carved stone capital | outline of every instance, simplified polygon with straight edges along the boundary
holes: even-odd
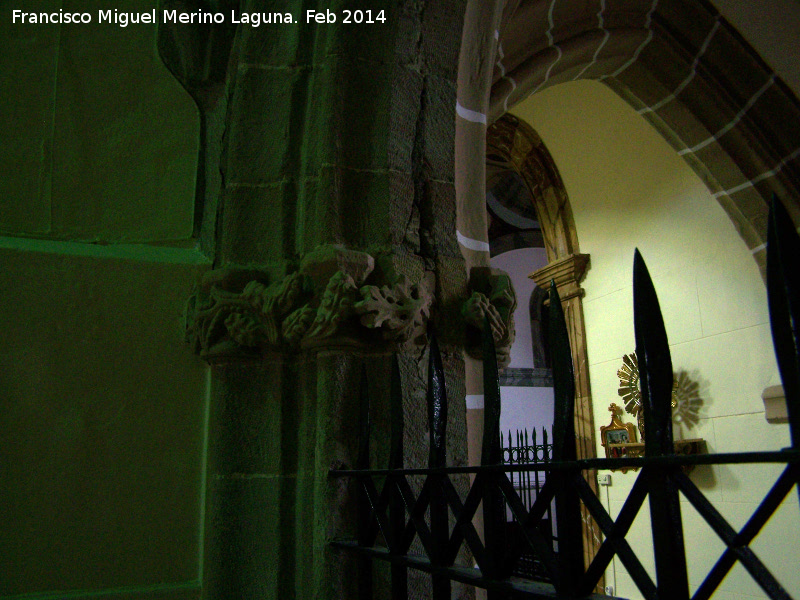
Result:
[[[468,325],[466,349],[469,355],[478,358],[482,358],[482,346],[479,338],[487,317],[495,344],[498,365],[501,369],[510,363],[510,349],[515,338],[514,314],[517,304],[514,288],[509,275],[501,270],[484,267],[473,267],[470,272],[469,288],[471,295],[462,306],[462,315]]]
[[[270,351],[287,351],[326,346],[356,346],[401,344],[424,334],[433,298],[431,277],[423,277],[420,282],[411,283],[403,276],[389,276],[375,270],[375,259],[369,254],[327,245],[303,257],[298,268],[276,278],[263,271],[248,269],[218,269],[207,273],[189,302],[187,318],[187,340],[198,354],[210,362],[259,357]]]
[[[539,287],[545,290],[549,290],[550,282],[554,280],[562,301],[575,297],[581,297],[585,294],[580,284],[588,269],[591,257],[587,254],[572,254],[555,261],[529,275],[529,278],[534,280]]]

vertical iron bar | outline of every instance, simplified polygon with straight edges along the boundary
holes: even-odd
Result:
[[[549,320],[549,343],[553,360],[554,398],[553,460],[558,461],[576,460],[577,455],[574,416],[575,386],[571,351],[565,317],[555,282],[551,281],[548,316]],[[559,572],[555,583],[559,596],[574,597],[584,569],[583,548],[580,503],[578,496],[570,482],[575,476],[580,477],[580,471],[560,471],[547,474],[554,479],[556,488],[556,515],[559,545],[558,560]]]
[[[780,201],[773,196],[770,210],[768,230],[767,259],[767,280],[768,300],[772,333],[776,356],[785,393],[792,448],[800,448],[800,240],[790,216]]]
[[[508,431],[508,446],[506,446],[502,430],[500,432],[500,445],[502,458],[504,464],[512,465],[515,464],[515,459],[513,454],[514,450],[512,442],[511,431]],[[509,511],[507,502],[504,497],[503,505],[504,515],[507,515]],[[508,475],[513,487],[515,475],[513,471],[506,474]],[[508,452],[508,457],[506,460],[506,452]]]
[[[392,368],[390,384],[390,434],[391,438],[388,469],[402,469],[404,465],[404,417],[401,381],[398,358],[395,353],[392,362]],[[386,484],[391,486],[389,505],[390,535],[389,545],[391,554],[403,554],[401,549],[406,520],[405,506],[396,479],[405,475],[389,475]],[[392,600],[406,600],[408,595],[407,570],[405,566],[392,562],[391,569]]]
[[[531,481],[530,471],[523,472],[520,472],[520,488],[525,490],[525,498],[524,505],[526,510],[530,510],[531,505],[532,505],[530,496],[531,494],[531,490],[530,479]],[[524,447],[524,461],[525,463],[529,462],[529,445],[527,428],[524,428],[524,435],[525,442]]]
[[[511,430],[509,430],[509,451],[512,458],[511,464],[515,465],[521,463],[521,457],[519,453],[519,442],[515,446],[512,440],[511,434]],[[516,472],[510,472],[510,479],[513,487],[516,478],[516,484],[519,485],[520,483],[520,473]],[[515,432],[517,439],[518,437],[518,432],[519,431]]]
[[[528,494],[529,504],[525,507],[529,511],[536,501],[538,497],[540,487],[539,484],[539,471],[534,469],[532,477],[529,470],[528,474]],[[537,446],[537,432],[534,425],[531,434],[531,446],[526,450],[529,463],[538,464],[539,460]],[[527,571],[532,576],[539,576],[535,557],[531,556],[528,562]],[[544,521],[540,518],[537,524],[542,534],[546,536],[547,532],[541,527]],[[531,478],[534,480],[531,484]]]
[[[516,441],[516,445],[514,449],[515,455],[514,465],[523,464],[525,461],[524,450],[521,446],[520,440],[521,436],[519,429],[515,430]],[[517,471],[510,473],[512,486],[522,494],[524,489],[524,472]],[[520,535],[522,525],[512,513],[512,519],[513,535]],[[512,531],[508,529],[509,526],[507,522],[506,539],[506,543],[508,547],[515,547],[515,540],[512,535]],[[507,573],[510,575],[513,570],[513,566]],[[517,561],[513,562],[516,566]],[[507,515],[505,520],[508,521]]]
[[[641,393],[645,424],[645,453],[648,458],[674,454],[672,427],[671,393],[673,382],[672,366],[667,337],[656,293],[644,261],[637,248],[634,258],[633,286],[636,351],[639,365]],[[689,600],[688,579],[678,487],[672,475],[677,467],[648,467],[648,485],[658,593],[659,598],[674,600]]]
[[[540,462],[538,452],[537,437],[537,433],[535,427],[532,434],[533,458],[532,463],[537,464]],[[540,474],[538,469],[534,471],[534,478],[536,493],[536,497],[538,497],[538,494],[541,487],[540,484]]]
[[[505,472],[493,472],[483,479],[483,498],[485,553],[486,572],[482,575],[496,579],[502,579],[509,575],[505,558],[507,548],[505,506],[503,495],[497,482],[498,478],[506,478]],[[483,434],[481,464],[485,466],[501,464],[502,454],[499,443],[501,402],[498,371],[495,347],[488,316],[484,318],[483,336],[484,429]],[[499,600],[505,597],[503,593],[491,590],[487,592],[487,600]]]
[[[446,466],[446,445],[447,401],[444,375],[441,357],[435,336],[432,335],[429,356],[428,405],[430,435],[429,456],[429,468],[442,468]],[[431,521],[431,563],[435,566],[447,566],[447,547],[449,539],[449,525],[447,501],[443,481],[448,475],[432,474],[428,476],[431,483],[430,517]],[[432,574],[433,600],[450,600],[451,586],[450,579],[446,575]]]
[[[546,428],[543,427],[543,436],[542,440],[543,460],[545,462],[550,462],[551,460],[550,447],[548,443],[548,436]],[[552,502],[548,507],[545,515],[550,527],[550,534],[551,540],[558,538],[554,533],[553,529],[554,525],[554,520],[552,512]],[[549,476],[549,472],[545,471],[546,475],[545,484]],[[554,552],[555,552],[555,544],[551,542],[552,543]],[[551,429],[552,431],[552,424]]]
[[[546,460],[548,463],[551,459],[551,448],[549,447],[547,430],[543,427],[543,439],[544,451],[546,455]],[[551,430],[552,432],[553,425],[551,425]]]
[[[537,433],[535,426],[532,432],[532,462],[538,465],[540,461],[538,452]],[[533,472],[535,491],[531,502],[535,502],[538,497],[541,486],[540,483],[540,473],[538,469]]]
[[[521,431],[516,429],[516,445],[514,449],[516,453],[515,457],[514,464],[522,464],[524,461],[524,454],[523,456],[524,449],[521,442]],[[516,478],[516,489],[522,489],[523,482],[522,473],[520,472],[511,472],[511,480],[513,486]]]
[[[369,470],[370,440],[370,403],[366,367],[362,366],[359,395],[359,445],[356,463],[356,468],[360,470]],[[365,478],[371,477],[367,475],[358,480],[358,488],[357,509],[358,513],[357,526],[357,535],[359,546],[370,546],[370,524],[371,507],[365,487]],[[368,600],[372,599],[372,561],[368,558],[358,558],[358,591],[360,599]]]

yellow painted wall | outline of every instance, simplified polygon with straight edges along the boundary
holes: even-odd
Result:
[[[765,387],[779,383],[769,328],[765,288],[752,257],[725,213],[691,169],[639,115],[600,82],[577,82],[558,86],[535,95],[513,111],[536,129],[552,154],[565,184],[574,214],[581,251],[591,255],[591,267],[584,282],[588,353],[596,427],[609,423],[608,405],[619,401],[617,372],[623,355],[635,350],[632,317],[632,258],[638,246],[650,270],[660,300],[671,348],[674,371],[684,370],[698,384],[703,404],[696,426],[676,426],[676,437],[706,439],[709,452],[776,450],[788,445],[788,426],[767,424],[760,394]],[[776,467],[698,467],[691,476],[734,527],[742,527],[776,477]],[[800,590],[800,575],[794,565],[800,546],[800,510],[793,492],[753,546],[790,592]],[[722,552],[722,544],[685,501],[684,520],[691,586],[695,589]],[[729,600],[767,597],[739,565],[729,575],[714,598]],[[613,516],[619,511],[637,474],[614,473],[604,501]],[[649,537],[649,518],[644,510],[635,523],[628,540],[647,557],[647,569],[654,575]],[[639,599],[639,594],[618,559],[606,578],[620,596]]]

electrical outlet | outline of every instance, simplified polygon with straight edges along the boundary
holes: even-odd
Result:
[[[601,486],[611,486],[612,484],[612,479],[610,474],[604,474],[598,476],[598,481]]]

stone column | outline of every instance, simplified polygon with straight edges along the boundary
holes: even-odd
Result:
[[[584,337],[585,327],[582,306],[583,289],[580,285],[589,265],[589,254],[572,254],[555,261],[529,275],[541,289],[549,290],[551,281],[555,281],[564,311],[571,347],[575,381],[575,420],[578,458],[594,458],[596,454],[595,432],[589,378],[586,342]],[[601,542],[601,533],[586,509],[582,505],[583,529],[585,561],[587,566],[598,550]],[[597,493],[597,484],[596,471],[588,471],[587,480],[592,488]]]
[[[496,36],[505,3],[497,0],[468,0],[465,13],[458,73],[458,106],[455,135],[457,204],[457,226],[461,250],[469,271],[474,267],[489,267],[490,261],[485,193],[486,130],[488,106],[497,40]],[[469,461],[473,465],[480,464],[483,433],[484,405],[483,382],[483,366],[480,355],[464,353],[465,367]],[[482,507],[473,522],[482,537],[483,533]]]
[[[219,161],[222,179],[215,225],[215,269],[206,275],[190,303],[188,338],[197,353],[212,364],[204,597],[210,599],[357,598],[354,560],[327,545],[334,536],[354,537],[353,487],[346,481],[328,479],[329,469],[354,465],[358,439],[358,381],[365,366],[373,400],[373,467],[385,466],[388,425],[385,404],[391,353],[399,352],[405,395],[407,466],[422,466],[427,456],[427,412],[425,397],[428,333],[435,330],[443,353],[449,397],[448,455],[451,465],[466,465],[462,303],[467,297],[466,268],[457,243],[453,150],[457,59],[465,3],[373,2],[369,6],[374,23],[343,24],[346,1],[281,2],[281,9],[298,23],[237,27],[229,63],[226,124]],[[411,597],[427,598],[428,576],[410,576]],[[325,16],[325,23],[305,22],[310,8]],[[254,2],[244,2],[241,12],[262,11]],[[460,598],[470,594],[454,585]]]

